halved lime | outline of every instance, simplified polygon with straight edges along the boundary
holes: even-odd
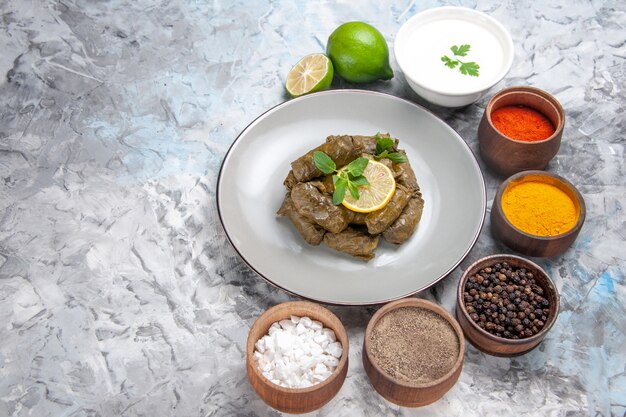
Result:
[[[288,72],[286,83],[286,89],[291,96],[295,97],[329,88],[332,82],[334,72],[332,63],[328,57],[321,53],[314,53],[304,57]]]

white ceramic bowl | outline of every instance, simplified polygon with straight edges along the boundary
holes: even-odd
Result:
[[[467,8],[450,6],[434,8],[418,13],[401,26],[394,43],[394,53],[399,66],[412,89],[419,95],[431,103],[446,107],[461,107],[475,102],[506,75],[512,64],[514,53],[514,46],[509,32],[496,20],[484,13]],[[455,61],[474,62],[479,65],[478,77],[460,73],[461,62],[451,69],[441,60],[444,55]],[[453,46],[470,45],[470,49],[465,56],[456,56],[450,48]]]

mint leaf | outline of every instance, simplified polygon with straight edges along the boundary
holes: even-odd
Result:
[[[354,199],[358,199],[360,195],[358,188],[360,186],[368,185],[369,183],[366,178],[362,175],[364,170],[369,162],[369,158],[361,157],[356,159],[351,162],[345,167],[339,170],[336,169],[336,165],[328,155],[320,151],[315,151],[312,156],[316,167],[325,174],[335,173],[332,177],[334,188],[332,199],[333,204],[338,205],[342,203],[345,197],[345,194],[348,189]]]
[[[348,182],[348,188],[351,195],[353,199],[357,200],[360,198],[360,194],[357,186],[352,182]]]
[[[344,199],[348,182],[346,179],[341,178],[337,177],[337,179],[334,184],[335,188],[332,199],[333,205],[338,205],[342,203]]]
[[[458,46],[454,45],[450,48],[456,57],[457,56],[466,56],[469,51],[471,47],[469,44],[465,44]]]
[[[462,63],[459,69],[464,75],[477,76],[479,76],[479,70],[480,66],[474,62],[468,62],[466,63]]]
[[[376,137],[376,153],[377,155],[385,151],[391,150],[395,144],[395,140],[391,138],[383,137],[378,134]]]
[[[380,134],[376,134],[376,153],[373,157],[377,160],[387,157],[393,150],[396,143],[395,139],[380,136]]]
[[[332,159],[328,155],[321,151],[315,151],[313,154],[313,160],[316,167],[325,174],[333,173],[336,169],[336,165]]]
[[[377,160],[379,160],[383,158],[387,157],[387,156],[389,152],[386,150],[382,152],[373,156]]]
[[[337,173],[338,178],[341,180],[347,181],[349,180],[349,176],[345,169],[341,169],[343,170],[336,171]]]
[[[362,176],[358,176],[350,180],[350,183],[353,184],[358,187],[363,186],[369,185],[369,182],[366,177]]]
[[[442,56],[441,59],[447,67],[454,69],[460,62],[456,60],[452,60],[447,56]]]
[[[406,155],[400,152],[394,152],[387,155],[388,160],[389,159],[394,163],[403,163],[407,162],[408,159],[407,159]]]
[[[348,173],[355,177],[361,176],[364,170],[368,164],[369,163],[369,159],[365,157],[359,157],[351,162],[347,167],[347,169]]]

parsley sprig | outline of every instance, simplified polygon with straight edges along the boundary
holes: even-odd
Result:
[[[358,187],[362,186],[369,185],[368,180],[362,175],[370,159],[364,157],[360,157],[352,161],[345,167],[338,170],[334,161],[325,153],[321,151],[315,151],[313,154],[313,159],[316,167],[325,174],[333,174],[334,193],[332,198],[333,204],[338,205],[342,203],[344,199],[346,191],[349,191],[352,197],[356,200],[360,199],[360,195]]]
[[[475,62],[463,62],[457,58],[453,59],[445,55],[441,57],[441,59],[447,67],[453,69],[457,67],[461,73],[465,75],[475,76],[479,76],[479,72],[480,66]],[[465,57],[472,47],[468,44],[464,44],[459,46],[454,45],[450,48],[453,53],[455,57]]]
[[[394,152],[393,147],[395,143],[395,140],[391,138],[381,136],[378,132],[375,137],[376,139],[376,154],[374,155],[375,159],[379,160],[383,158],[388,158],[394,163],[403,163],[407,161],[406,155],[400,152]]]

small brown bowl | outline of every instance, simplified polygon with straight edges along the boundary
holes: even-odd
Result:
[[[547,257],[559,255],[568,249],[576,239],[583,225],[586,215],[585,201],[579,191],[567,180],[555,174],[544,171],[525,171],[513,175],[503,182],[499,188],[494,199],[491,210],[491,229],[493,236],[510,248],[524,255],[539,257]],[[527,233],[514,226],[506,217],[503,211],[502,204],[503,195],[508,186],[520,182],[529,181],[539,179],[558,188],[567,194],[572,200],[578,212],[578,219],[573,228],[561,234],[553,236],[539,236]]]
[[[559,311],[559,297],[556,287],[548,275],[541,267],[527,259],[514,255],[498,254],[485,257],[470,265],[463,274],[459,282],[457,293],[456,316],[468,341],[478,349],[488,354],[503,357],[511,357],[525,354],[539,345],[555,322]],[[536,334],[530,337],[522,339],[510,339],[494,335],[479,327],[471,318],[466,309],[463,294],[465,286],[469,278],[475,275],[482,269],[506,261],[510,266],[519,268],[523,267],[533,272],[535,281],[544,291],[543,297],[548,299],[550,306],[550,312],[542,329]]]
[[[465,343],[463,333],[457,321],[444,309],[440,306],[425,300],[414,298],[409,298],[388,303],[378,310],[371,319],[366,329],[362,354],[364,368],[373,386],[379,394],[389,401],[398,405],[406,407],[421,407],[432,403],[440,399],[457,381],[461,372],[464,358]],[[436,379],[426,382],[407,382],[391,375],[383,370],[374,354],[370,338],[374,329],[379,321],[387,314],[397,309],[411,307],[432,311],[451,325],[459,344],[459,350],[457,358],[450,358],[454,361],[449,371],[444,375]]]
[[[491,169],[505,177],[524,170],[543,170],[557,153],[560,147],[565,119],[565,114],[561,105],[552,95],[538,88],[523,86],[518,86],[505,89],[497,93],[488,103],[478,128],[478,139],[481,158]],[[498,131],[492,121],[491,116],[494,111],[505,106],[515,106],[522,105],[533,109],[545,115],[552,123],[556,131],[549,137],[543,140],[530,142],[512,139]]]
[[[279,304],[267,310],[255,321],[248,334],[246,349],[246,362],[248,378],[253,388],[265,403],[276,409],[283,412],[295,414],[307,413],[318,409],[330,401],[337,393],[343,384],[348,370],[349,343],[346,331],[340,320],[329,310],[315,303],[304,301],[293,301]],[[322,323],[324,327],[332,329],[335,333],[337,340],[341,343],[343,350],[338,366],[326,380],[307,388],[286,388],[273,383],[263,376],[257,366],[253,357],[256,342],[268,333],[269,327],[275,322],[289,318],[293,315],[301,317],[307,316]]]

